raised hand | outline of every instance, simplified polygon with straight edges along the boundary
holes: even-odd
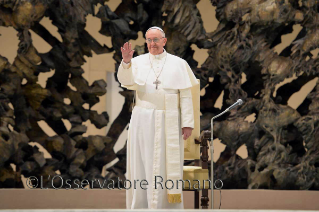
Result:
[[[135,50],[132,50],[131,47],[131,43],[127,42],[126,42],[121,49],[123,61],[126,63],[130,63],[131,60],[133,56]]]

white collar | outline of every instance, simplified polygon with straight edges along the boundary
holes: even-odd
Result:
[[[152,55],[154,54],[149,53],[152,60],[157,59],[159,60],[165,57],[167,53],[165,49],[164,48],[162,53],[157,55]]]

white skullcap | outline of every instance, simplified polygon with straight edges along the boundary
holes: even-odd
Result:
[[[165,33],[160,27],[154,26],[152,27],[151,27],[146,31],[145,36],[146,38],[146,34],[149,30],[153,29],[156,29],[162,32],[163,37],[165,37]]]

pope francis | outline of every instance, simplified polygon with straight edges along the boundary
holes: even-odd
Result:
[[[122,86],[135,91],[136,97],[136,103],[132,112],[129,127],[127,146],[127,179],[131,184],[131,188],[126,190],[126,205],[127,209],[140,209],[144,208],[159,209],[183,209],[182,182],[183,176],[184,142],[191,134],[194,127],[194,118],[191,87],[199,83],[198,82],[187,62],[183,59],[168,53],[164,49],[167,39],[163,30],[158,27],[152,27],[146,31],[146,41],[149,53],[132,58],[134,51],[131,47],[131,43],[125,43],[121,49],[123,59],[119,67],[117,75],[118,79]]]

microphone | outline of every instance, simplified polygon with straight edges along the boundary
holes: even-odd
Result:
[[[244,102],[240,99],[238,99],[234,104],[229,107],[221,113],[215,116],[211,119],[211,123],[212,121],[213,120],[219,117],[227,112],[231,110],[239,105],[242,105],[243,103]]]
[[[210,144],[211,158],[215,158],[213,156],[214,152],[213,141],[213,120],[219,117],[229,111],[238,106],[243,104],[243,101],[240,99],[237,100],[237,101],[221,113],[217,115],[212,118],[211,119],[211,142]],[[213,187],[211,189],[211,207],[213,210],[214,200],[214,194],[213,189],[214,191],[214,184]],[[212,161],[211,166],[211,182],[214,182],[214,172],[213,170],[214,164]]]
[[[231,110],[239,105],[242,105],[243,103],[244,102],[240,99],[238,99],[235,103],[226,109],[226,111],[230,111]]]

